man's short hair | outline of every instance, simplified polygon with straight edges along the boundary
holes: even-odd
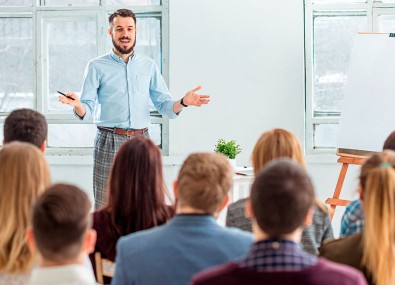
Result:
[[[178,203],[182,206],[187,206],[201,210],[208,214],[213,214],[218,211],[233,184],[233,172],[229,162],[223,155],[212,153],[196,153],[190,155],[184,162],[180,170],[178,177]]]
[[[4,125],[4,142],[7,143],[14,141],[20,141],[30,143],[40,148],[45,140],[47,136],[48,127],[47,122],[44,116],[40,113],[34,110],[28,109],[19,109],[11,112],[5,120]]]
[[[395,151],[395,131],[393,131],[387,138],[384,143],[383,148],[383,150],[391,150]]]
[[[79,255],[82,249],[84,237],[88,229],[91,225],[91,218],[89,214],[91,208],[91,204],[86,193],[75,186],[67,184],[54,184],[45,191],[43,195],[39,197],[33,208],[32,225],[36,245],[43,258],[55,262],[61,262],[74,259]]]
[[[260,171],[256,177],[251,189],[251,200],[254,217],[260,229],[266,233],[271,237],[280,237],[286,234],[290,234],[303,225],[309,210],[312,206],[314,201],[314,191],[312,183],[309,177],[303,168],[289,159],[284,158],[270,162]]]
[[[117,10],[109,16],[109,24],[111,28],[113,25],[114,18],[119,16],[120,17],[132,17],[134,21],[135,25],[137,23],[136,21],[136,17],[134,13],[131,10],[127,9],[119,9]]]

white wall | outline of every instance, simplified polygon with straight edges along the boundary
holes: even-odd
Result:
[[[170,89],[175,98],[180,98],[187,91],[200,84],[203,86],[202,92],[213,96],[210,104],[201,108],[189,108],[184,110],[179,118],[170,122],[170,157],[164,159],[166,180],[168,187],[176,176],[180,164],[187,154],[196,151],[212,151],[218,138],[235,139],[243,147],[243,152],[238,158],[238,165],[250,165],[250,156],[252,148],[260,134],[266,130],[277,127],[285,128],[293,132],[302,142],[304,138],[304,45],[303,0],[268,1],[262,0],[170,0]],[[50,157],[50,162],[54,181],[65,181],[74,182],[91,192],[92,187],[92,158]],[[316,186],[318,197],[322,200],[332,195],[340,168],[334,156],[307,156],[308,168]],[[357,168],[351,168],[345,183],[344,197],[351,197],[356,188]],[[338,232],[339,215],[335,217],[335,227]]]

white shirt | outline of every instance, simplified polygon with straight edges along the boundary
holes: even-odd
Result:
[[[88,269],[81,265],[64,265],[66,266],[46,267],[41,267],[33,269],[31,276],[29,285],[87,285],[97,285],[95,278],[92,271]]]

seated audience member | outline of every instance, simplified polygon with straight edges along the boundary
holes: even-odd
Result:
[[[35,265],[36,261],[34,252],[29,249],[26,240],[26,230],[30,224],[32,204],[50,183],[50,172],[46,161],[41,151],[36,147],[30,144],[21,142],[12,142],[6,144],[0,152],[0,232],[0,285],[13,285],[26,284],[30,274],[31,268]]]
[[[33,250],[37,248],[40,258],[39,266],[33,269],[32,272],[29,285],[72,285],[96,285],[95,279],[92,271],[83,266],[86,254],[93,251],[96,238],[96,233],[91,227],[91,217],[89,214],[91,208],[91,204],[87,195],[81,190],[74,186],[66,184],[55,184],[47,189],[44,194],[39,197],[33,208],[32,219],[32,229],[28,229],[27,236],[29,245]]]
[[[38,112],[30,109],[18,109],[13,111],[9,114],[5,120],[4,125],[4,139],[3,143],[8,143],[14,141],[18,141],[30,143],[38,147],[44,152],[46,145],[46,141],[48,125],[44,116]]]
[[[334,261],[352,266],[364,272],[369,284],[382,285],[395,284],[395,253],[394,249],[395,241],[395,224],[394,220],[395,214],[395,152],[387,150],[382,153],[373,155],[365,162],[361,168],[360,181],[360,198],[363,204],[363,208],[365,215],[365,225],[362,232],[343,238],[326,243],[322,248],[320,252],[322,256]]]
[[[236,229],[230,229],[219,226],[215,220],[219,213],[226,205],[229,198],[228,194],[233,182],[233,171],[228,161],[224,156],[214,153],[197,153],[189,156],[182,165],[177,179],[174,183],[174,192],[176,200],[176,214],[167,224],[121,238],[118,243],[115,273],[112,283],[116,285],[139,284],[160,284],[185,285],[189,283],[192,275],[206,268],[231,260],[240,258],[248,249],[252,242],[252,234]]]
[[[353,201],[347,206],[344,214],[341,221],[341,225],[340,236],[348,236],[357,233],[361,232],[364,226],[364,214],[361,206],[361,202],[359,199]],[[391,150],[395,151],[395,131],[393,131],[387,138],[383,146],[383,150]]]
[[[126,141],[121,147],[115,158],[109,180],[109,194],[107,206],[93,214],[93,227],[97,232],[98,236],[95,251],[101,253],[102,257],[115,262],[116,248],[116,244],[119,238],[134,232],[151,228],[165,223],[174,215],[174,211],[172,207],[165,205],[165,195],[167,195],[162,172],[162,162],[160,149],[149,139],[143,136],[138,136]],[[90,257],[93,267],[95,268],[94,252]],[[111,278],[105,277],[103,282],[107,283],[111,283]]]
[[[252,155],[252,161],[254,172],[256,175],[262,167],[272,160],[283,157],[287,157],[305,168],[305,163],[301,146],[296,137],[288,131],[283,129],[272,129],[262,134],[255,146]],[[334,238],[330,218],[326,206],[315,198],[313,221],[311,225],[303,230],[301,241],[304,250],[311,254],[318,255],[319,249],[325,240]],[[242,199],[234,203],[230,204],[227,213],[226,222],[226,226],[231,227],[236,227],[246,231],[252,231],[251,220],[245,217],[245,204],[248,199]]]
[[[251,190],[251,196],[247,203],[247,213],[252,219],[252,224],[255,241],[246,257],[237,262],[232,262],[206,270],[194,276],[191,283],[195,285],[270,284],[277,284],[286,285],[290,284],[319,285],[333,284],[340,285],[347,284],[351,285],[366,284],[363,275],[356,270],[350,267],[333,263],[309,254],[302,249],[299,243],[304,225],[311,223],[313,214],[314,190],[310,179],[302,167],[288,159],[280,159],[269,163],[257,174]]]

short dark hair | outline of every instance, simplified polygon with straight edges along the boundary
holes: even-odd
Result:
[[[280,237],[286,234],[290,234],[298,228],[302,226],[309,210],[313,206],[314,200],[314,191],[312,183],[309,177],[303,168],[289,159],[284,158],[270,162],[258,173],[251,189],[251,200],[254,216],[259,227],[271,237]]]
[[[136,17],[134,13],[131,10],[127,9],[119,9],[117,10],[109,16],[109,25],[111,26],[113,25],[113,21],[115,17],[132,17],[136,25]]]
[[[38,250],[45,259],[55,262],[60,262],[70,260],[76,258],[81,251],[85,234],[87,230],[91,225],[91,218],[89,214],[91,208],[91,204],[87,194],[77,187],[69,184],[54,184],[47,189],[42,196],[39,197],[34,205],[32,219],[33,233]]]
[[[5,120],[4,125],[4,142],[7,143],[14,141],[20,141],[30,143],[40,148],[47,136],[48,128],[47,122],[44,116],[40,113],[34,110],[28,109],[19,109],[11,112]]]
[[[383,148],[383,150],[391,150],[395,151],[395,131],[393,131],[387,138],[384,143]]]

